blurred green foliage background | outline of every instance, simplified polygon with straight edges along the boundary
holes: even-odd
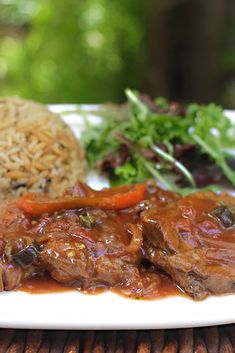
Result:
[[[107,101],[119,102],[123,101],[125,87],[135,88],[152,96],[163,95],[169,98],[183,101],[196,100],[200,102],[207,102],[213,100],[230,108],[235,108],[235,2],[231,0],[190,0],[149,0],[145,2],[136,0],[0,0],[0,95],[18,95],[47,103],[75,102],[80,103],[95,103]]]

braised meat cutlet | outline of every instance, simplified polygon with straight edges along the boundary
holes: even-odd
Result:
[[[0,211],[0,290],[11,290],[19,286],[25,278],[35,274],[49,272],[52,278],[59,282],[68,284],[84,290],[91,290],[101,287],[113,288],[117,286],[140,293],[145,290],[142,281],[139,266],[143,256],[142,251],[143,238],[142,233],[142,227],[139,221],[139,213],[156,202],[164,203],[173,197],[170,193],[162,191],[153,186],[147,191],[145,185],[136,188],[128,187],[113,189],[107,189],[100,192],[93,190],[83,183],[78,183],[72,188],[66,190],[59,199],[52,200],[52,202],[59,203],[58,211],[35,214],[31,214],[19,206],[19,200],[13,199],[1,204]],[[69,200],[75,200],[85,201],[92,204],[92,207],[75,207],[67,209],[59,206]],[[51,200],[42,195],[37,195],[44,206],[50,204]],[[110,210],[109,207],[118,206],[121,204],[121,210]],[[134,206],[123,210],[123,202]],[[138,195],[137,199],[133,200]]]
[[[83,289],[92,289],[104,286],[111,287],[127,282],[131,283],[139,276],[138,265],[142,258],[141,248],[143,239],[141,226],[137,224],[138,212],[131,208],[120,212],[102,210],[95,208],[81,208],[70,210],[60,210],[51,214],[45,214],[35,217],[17,207],[17,200],[13,200],[1,206],[0,213],[0,290],[11,290],[18,286],[23,279],[35,273],[49,272],[52,277],[59,282],[70,284]],[[81,183],[75,187],[66,191],[65,200],[70,196],[91,196],[92,190]],[[93,197],[97,196],[94,191]]]
[[[42,218],[37,226],[41,232],[41,236],[37,236],[37,241],[42,247],[39,257],[40,266],[49,272],[53,278],[59,282],[71,284],[86,290],[91,290],[98,287],[107,286],[112,287],[128,281],[134,281],[138,275],[138,271],[137,267],[141,259],[142,232],[138,224],[125,222],[125,217],[117,216],[116,212],[106,212],[102,210],[86,210],[63,211],[55,214],[47,218]]]
[[[24,205],[19,207],[19,200],[11,200],[1,204],[0,211],[0,290],[10,290],[19,286],[26,277],[47,272],[57,281],[86,290],[94,290],[100,287],[111,288],[118,288],[124,292],[139,296],[150,295],[157,287],[160,280],[155,271],[145,271],[140,264],[143,258],[143,245],[142,226],[140,222],[140,213],[144,210],[151,208],[155,205],[161,205],[178,199],[180,195],[162,190],[153,185],[132,186],[103,190],[99,192],[93,190],[83,183],[78,183],[72,188],[66,190],[59,199],[52,200],[42,195],[36,195],[36,205],[45,207],[53,205],[59,206],[56,211],[38,212],[35,216],[35,206],[31,210],[26,205],[31,202],[31,196],[22,199]],[[68,200],[90,203],[93,207],[75,207],[67,209],[62,208]],[[133,206],[123,209],[123,202]],[[121,210],[112,210],[113,206],[121,206]]]
[[[35,267],[35,261],[37,257],[37,246],[32,236],[28,230],[30,229],[32,220],[31,217],[18,208],[16,200],[12,199],[1,203],[0,212],[0,292],[3,290],[12,290],[18,287],[24,279],[30,276],[34,273],[41,273],[40,269]]]
[[[196,192],[177,201],[143,212],[142,217],[145,255],[153,264],[162,269],[172,277],[183,290],[196,299],[201,299],[212,293],[229,293],[235,291],[235,226],[234,222],[235,212],[235,198],[227,195],[217,195],[211,192]]]

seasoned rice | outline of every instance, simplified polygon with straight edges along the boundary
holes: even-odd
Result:
[[[5,199],[8,195],[18,196],[29,192],[45,192],[55,196],[60,193],[63,189],[74,184],[78,180],[85,180],[86,176],[86,164],[84,156],[84,152],[68,126],[64,123],[60,117],[50,112],[46,106],[38,103],[17,98],[0,98],[0,199]]]

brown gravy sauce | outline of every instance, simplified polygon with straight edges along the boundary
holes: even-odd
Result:
[[[42,294],[49,293],[54,292],[52,293],[64,292],[73,290],[72,286],[65,285],[56,281],[49,276],[49,274],[45,274],[43,275],[35,275],[24,280],[20,287],[16,290],[34,294]]]
[[[140,266],[140,277],[135,278],[137,282],[129,283],[127,288],[123,285],[114,288],[106,287],[105,285],[101,288],[94,285],[91,290],[82,291],[82,290],[74,285],[73,286],[59,283],[51,278],[49,274],[39,275],[34,275],[25,279],[17,290],[33,294],[54,293],[78,290],[87,294],[92,295],[104,292],[109,290],[127,298],[149,300],[178,295],[185,295],[169,277],[160,272],[152,271],[147,268]],[[109,220],[105,218],[106,225],[111,228],[115,226],[115,233],[119,234],[120,239],[116,240],[125,247],[129,244],[130,240],[129,233],[123,228],[123,224],[126,223],[136,224],[139,220],[139,216],[138,212],[135,208],[131,208],[117,212],[108,211]],[[151,192],[147,191],[144,200],[155,200],[156,197],[157,202],[167,202],[168,199],[177,198],[175,194],[155,189]],[[51,223],[47,223],[47,231],[60,231],[62,226],[66,228],[69,221],[68,214],[70,212],[72,216],[74,211],[66,211],[66,216],[62,219],[51,219]],[[95,241],[100,238],[100,229],[97,225],[93,230],[88,232],[90,237]],[[112,191],[112,189],[101,191],[108,197]],[[38,230],[33,229],[30,234],[32,237],[37,235]],[[82,235],[86,243],[86,236]],[[129,251],[126,255],[130,257]],[[102,216],[97,215],[103,220]],[[87,247],[90,246],[88,241]],[[97,192],[93,191],[96,195]]]
[[[92,295],[99,294],[108,290],[110,290],[115,293],[124,297],[132,299],[151,300],[163,298],[177,295],[184,296],[186,295],[171,279],[166,276],[159,273],[160,278],[161,280],[158,286],[147,294],[139,296],[133,293],[130,293],[130,290],[126,290],[122,287],[113,289],[105,288],[98,288],[94,290],[88,291],[80,291],[88,295]],[[78,288],[60,283],[51,278],[49,274],[45,274],[43,275],[36,275],[28,278],[24,280],[22,284],[17,290],[19,291],[26,292],[32,294],[39,294],[58,293],[71,291],[78,290]]]

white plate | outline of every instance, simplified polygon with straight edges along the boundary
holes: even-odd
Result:
[[[212,296],[200,302],[196,302],[189,298],[177,296],[148,301],[127,299],[110,292],[94,295],[86,295],[76,291],[46,294],[31,294],[18,291],[11,292],[2,292],[0,295],[0,327],[13,328],[40,329],[156,329],[194,327],[224,324],[235,323],[235,295]],[[82,134],[83,118],[73,114],[64,117],[78,137]],[[89,175],[89,184],[97,189],[107,185],[107,181],[94,175]],[[75,106],[50,106],[53,111],[58,112],[69,109],[73,110]],[[99,123],[99,119],[91,116],[89,118],[94,123]],[[235,113],[229,111],[228,114],[231,118],[235,118]],[[94,107],[90,106],[89,110]]]
[[[0,308],[0,327],[36,329],[149,329],[172,328],[193,327],[232,323],[235,323],[235,315],[234,311],[235,303],[235,295],[231,295],[220,297],[212,297],[200,302],[196,302],[191,299],[177,296],[152,301],[127,299],[109,292],[103,294],[91,295],[82,294],[75,291],[51,294],[31,294],[20,292],[7,292],[1,293]]]

